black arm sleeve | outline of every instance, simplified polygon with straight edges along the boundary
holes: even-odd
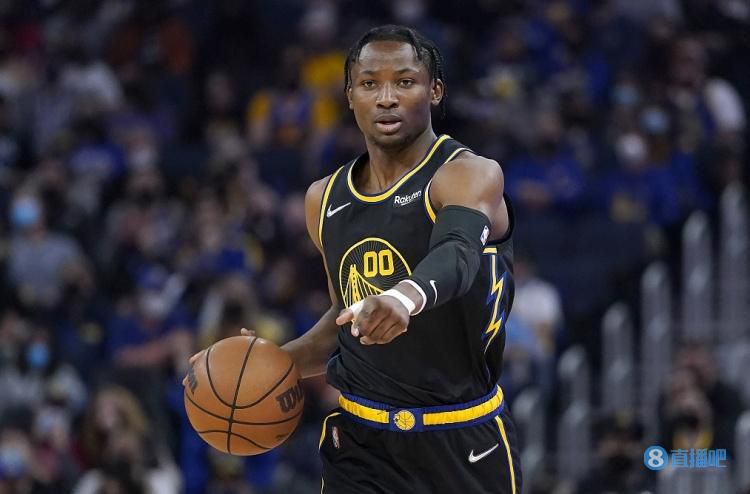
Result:
[[[424,293],[426,300],[423,310],[427,310],[461,296],[468,292],[477,274],[480,262],[482,249],[489,235],[490,219],[480,211],[460,206],[446,206],[439,211],[431,234],[429,252],[416,267],[409,279],[416,283]]]

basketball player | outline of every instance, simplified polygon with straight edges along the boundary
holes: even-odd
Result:
[[[369,31],[350,49],[345,66],[345,90],[348,104],[364,137],[368,151],[309,187],[305,203],[308,232],[324,258],[332,307],[304,336],[284,345],[304,377],[326,373],[329,384],[341,391],[340,407],[324,420],[319,450],[323,464],[323,493],[491,493],[520,494],[521,476],[515,445],[515,431],[498,383],[504,345],[504,326],[513,301],[512,258],[512,213],[503,193],[503,174],[497,162],[479,156],[449,136],[434,134],[430,112],[446,104],[442,57],[435,45],[413,29],[399,26],[380,26]]]

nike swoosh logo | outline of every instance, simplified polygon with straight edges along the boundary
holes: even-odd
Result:
[[[437,302],[438,295],[437,291],[436,284],[435,280],[430,280],[430,282],[429,282],[432,287],[434,291],[435,297],[434,304],[438,303]]]
[[[494,451],[499,445],[499,443],[498,443],[494,445],[494,446],[487,450],[475,456],[473,450],[471,451],[469,456],[468,459],[470,463],[475,463],[480,460],[484,458]]]
[[[331,205],[329,205],[329,207],[326,213],[326,217],[330,218],[331,217],[341,210],[345,208],[351,204],[351,202],[348,202],[334,209],[331,209]]]

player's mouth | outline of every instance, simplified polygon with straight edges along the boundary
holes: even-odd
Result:
[[[402,119],[398,116],[394,115],[381,115],[375,119],[376,128],[380,131],[385,134],[392,134],[397,132],[400,128],[402,123]]]

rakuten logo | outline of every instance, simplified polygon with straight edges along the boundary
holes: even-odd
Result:
[[[418,199],[422,197],[422,191],[420,190],[411,194],[402,196],[396,195],[394,199],[394,204],[397,206],[405,206]]]

